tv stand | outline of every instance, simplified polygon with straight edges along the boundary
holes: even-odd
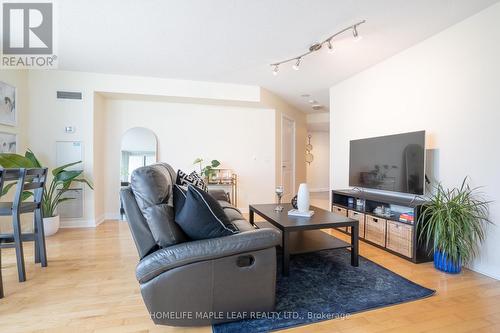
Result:
[[[332,212],[359,220],[359,239],[407,260],[417,263],[432,261],[432,245],[427,248],[423,242],[419,241],[419,230],[418,215],[425,200],[417,196],[410,198],[399,197],[388,194],[369,192],[357,188],[344,190],[332,190]],[[342,232],[350,234],[350,228],[338,228]]]

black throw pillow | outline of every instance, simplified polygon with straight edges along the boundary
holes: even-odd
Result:
[[[188,185],[188,189],[186,195],[184,203],[180,209],[176,209],[175,220],[188,237],[194,240],[206,239],[227,236],[237,233],[232,226],[228,218],[220,204],[211,196],[207,193],[192,185]]]
[[[182,186],[192,185],[201,189],[204,191],[207,191],[207,186],[202,178],[194,172],[193,172],[189,175],[180,170],[178,170],[176,180],[176,184]]]
[[[186,199],[187,187],[181,186],[177,184],[173,186],[173,199],[174,209],[175,213],[180,212],[180,211],[184,205]]]

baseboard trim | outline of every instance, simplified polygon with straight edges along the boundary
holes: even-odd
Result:
[[[482,270],[474,268],[469,267],[465,267],[468,268],[470,270],[475,272],[486,276],[496,280],[500,281],[500,276],[485,272]]]
[[[88,220],[82,219],[73,219],[71,220],[61,220],[61,223],[60,228],[95,228],[97,224],[96,225],[96,220],[92,219]]]
[[[60,228],[95,228],[106,220],[106,216],[107,215],[103,214],[93,219],[69,219],[61,220],[61,223]]]
[[[105,215],[103,214],[96,218],[95,223],[95,225],[96,227],[102,223],[106,220]]]

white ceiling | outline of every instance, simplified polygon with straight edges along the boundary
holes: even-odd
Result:
[[[306,112],[311,110],[308,99],[299,96],[306,93],[328,107],[328,87],[410,46],[483,9],[500,0],[251,0],[84,0],[57,0],[59,69],[70,70],[251,84],[260,85],[276,93]],[[289,58],[301,54],[312,44],[361,19],[368,20],[359,30],[364,39],[355,43],[349,33],[336,44],[337,53],[332,54],[321,52],[305,58],[298,72],[284,65],[276,77],[271,74],[269,63]]]

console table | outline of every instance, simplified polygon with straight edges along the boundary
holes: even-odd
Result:
[[[419,227],[418,218],[422,206],[426,201],[419,198],[407,198],[358,190],[332,190],[332,211],[343,216],[359,220],[359,238],[365,242],[408,260],[417,263],[432,261],[432,244],[427,248],[423,242],[419,241]],[[386,214],[379,211],[375,212],[377,207],[381,207],[392,213]],[[347,228],[336,228],[342,232],[350,234],[351,230]],[[413,214],[413,220],[407,219],[404,213]]]
[[[217,188],[228,189],[230,190],[229,195],[230,200],[231,204],[237,207],[238,203],[238,178],[236,174],[230,169],[213,169],[212,173],[210,177],[206,178],[207,185],[209,189]]]

